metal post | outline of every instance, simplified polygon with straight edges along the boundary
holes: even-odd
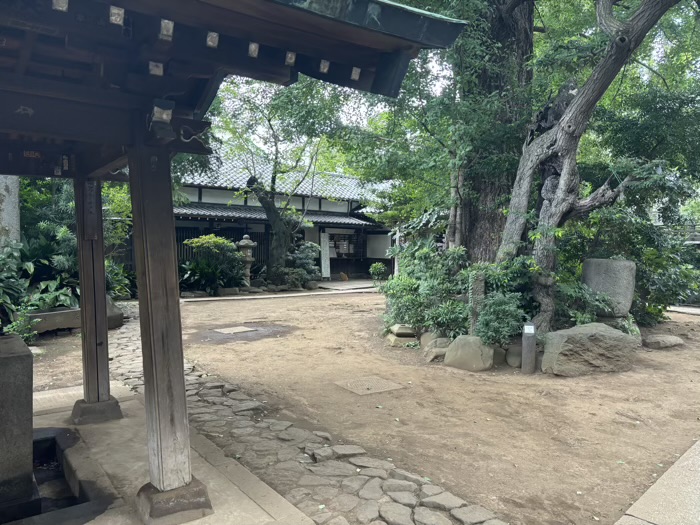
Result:
[[[522,337],[522,357],[521,372],[524,374],[533,374],[536,370],[537,351],[536,346],[536,331],[534,323],[529,322],[524,325]]]

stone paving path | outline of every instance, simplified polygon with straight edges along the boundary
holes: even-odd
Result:
[[[218,446],[229,456],[239,461],[303,512],[319,525],[507,525],[486,508],[471,504],[434,484],[427,478],[398,468],[391,461],[370,457],[361,446],[336,443],[328,433],[299,428],[290,422],[265,417],[267,406],[241,392],[237,386],[223,382],[186,362],[185,373],[190,424]],[[110,332],[111,375],[143,395],[143,378],[139,323],[132,319],[118,330]]]

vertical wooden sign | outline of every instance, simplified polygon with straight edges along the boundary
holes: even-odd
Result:
[[[321,273],[323,279],[330,279],[331,275],[330,270],[330,256],[329,237],[329,233],[320,233],[321,255]]]

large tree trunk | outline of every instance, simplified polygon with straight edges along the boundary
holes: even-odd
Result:
[[[20,242],[20,203],[19,199],[20,185],[20,180],[19,176],[0,175],[0,245],[12,242]]]
[[[576,93],[560,119],[552,128],[536,138],[524,148],[512,194],[509,213],[497,259],[503,261],[513,257],[517,252],[526,227],[526,217],[532,185],[535,176],[544,165],[546,177],[541,192],[542,201],[539,213],[538,235],[533,248],[533,256],[541,271],[535,280],[533,291],[542,308],[534,321],[542,333],[550,330],[554,312],[554,273],[556,257],[555,231],[568,218],[614,202],[619,196],[627,181],[613,190],[607,182],[585,200],[578,200],[579,182],[576,157],[581,137],[585,131],[596,106],[632,54],[663,15],[681,0],[644,0],[632,16],[625,22],[619,21],[613,14],[614,0],[597,0],[598,25],[612,38],[605,54],[581,90]]]
[[[270,224],[270,247],[267,267],[268,269],[268,278],[275,283],[279,280],[278,269],[284,268],[286,264],[286,257],[292,244],[292,235],[288,223],[284,218],[281,211],[275,204],[274,195],[270,195],[266,192],[256,192],[257,197],[266,214],[268,220]]]

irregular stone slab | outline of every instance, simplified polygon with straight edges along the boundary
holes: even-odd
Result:
[[[277,435],[278,439],[291,442],[300,443],[308,439],[313,436],[309,431],[295,427],[291,427],[281,432]]]
[[[411,492],[387,492],[387,494],[391,499],[400,504],[408,507],[413,508],[417,506],[418,500],[416,496]]]
[[[314,489],[313,494],[313,498],[320,501],[328,500],[333,498],[337,496],[340,492],[338,488],[325,486],[321,486]]]
[[[311,490],[304,488],[294,488],[284,497],[293,504],[296,505],[311,495]]]
[[[348,521],[342,516],[339,516],[335,518],[328,522],[328,525],[349,525]]]
[[[396,467],[390,462],[373,458],[365,457],[353,457],[349,459],[350,463],[359,467],[368,468],[373,468],[387,470],[387,471],[392,470]]]
[[[297,505],[298,509],[308,516],[313,516],[319,514],[329,512],[325,511],[322,505],[315,501],[307,500]],[[333,515],[329,513],[331,516]]]
[[[304,453],[310,456],[313,456],[315,451],[321,448],[324,448],[324,445],[320,443],[306,443],[304,449]]]
[[[449,492],[443,492],[437,495],[422,499],[420,503],[424,506],[431,508],[448,511],[466,505],[465,501]]]
[[[317,431],[313,431],[313,434],[318,437],[319,437],[328,441],[331,441],[332,438],[330,434],[326,432]]]
[[[542,372],[568,377],[573,377],[602,372],[621,372],[631,370],[636,350],[639,346],[637,339],[620,331],[601,323],[590,323],[563,330],[548,333],[545,337],[545,350],[542,365]]]
[[[390,479],[385,481],[384,480],[382,487],[385,492],[409,492],[414,493],[418,491],[418,486],[414,483],[409,481],[394,479]]]
[[[270,424],[270,430],[274,432],[282,431],[286,430],[293,425],[293,423],[286,421],[275,421]]]
[[[336,486],[337,482],[320,476],[312,475],[304,475],[298,480],[298,485],[302,487],[325,486]]]
[[[386,522],[382,521],[374,521],[369,524],[370,525],[387,525]]]
[[[383,469],[369,468],[359,470],[359,474],[365,476],[382,478],[383,479],[387,479],[388,477],[387,471]]]
[[[341,483],[341,487],[343,491],[354,494],[362,488],[367,482],[370,478],[366,476],[358,475],[360,476],[354,476],[347,478]]]
[[[264,405],[262,403],[255,401],[243,401],[243,402],[232,404],[231,408],[234,413],[240,413],[248,411],[259,411],[264,409]]]
[[[417,525],[453,525],[450,519],[437,512],[424,507],[417,507],[414,512],[414,520]]]
[[[333,459],[335,456],[333,449],[329,447],[323,447],[314,451],[313,453],[315,460],[319,463]]]
[[[390,327],[390,332],[399,337],[415,337],[415,330],[411,326],[403,324],[396,324]]]
[[[357,519],[360,523],[364,525],[369,523],[375,520],[379,517],[379,506],[377,502],[372,500],[365,500],[359,504],[355,510],[355,514]]]
[[[612,304],[614,317],[623,317],[628,316],[634,297],[636,282],[636,265],[633,261],[610,259],[587,259],[583,261],[582,282],[594,291],[608,296]],[[598,315],[610,315],[610,312],[602,311]]]
[[[395,468],[395,469],[391,471],[391,477],[395,479],[402,480],[410,481],[414,483],[419,484],[425,483],[425,478],[417,474],[411,473],[402,469]]]
[[[494,348],[483,343],[479,337],[473,336],[459,336],[451,343],[446,352],[444,365],[474,372],[489,370],[494,367]]]
[[[385,502],[380,507],[380,516],[385,520],[388,525],[414,525],[414,522],[411,517],[412,513],[411,509],[394,502]]]
[[[312,516],[311,519],[318,525],[323,525],[328,523],[331,518],[332,518],[333,514],[329,512],[323,512],[323,513]]]
[[[480,524],[488,520],[495,519],[496,517],[494,513],[478,505],[474,505],[466,507],[455,509],[451,511],[451,515],[464,525],[473,525]]]
[[[339,476],[346,477],[354,475],[357,473],[355,468],[350,464],[334,460],[329,460],[317,466],[310,466],[306,467],[315,474],[322,476]]]
[[[341,458],[351,457],[366,454],[366,451],[361,447],[354,445],[337,445],[332,447],[333,452],[335,452],[336,457]]]
[[[352,510],[360,503],[360,499],[358,497],[351,494],[341,494],[334,498],[329,502],[328,507],[331,511],[340,512],[344,513]]]
[[[684,340],[679,337],[671,335],[650,335],[643,339],[643,345],[648,348],[653,349],[661,349],[670,348],[684,344]]]
[[[384,496],[384,494],[381,487],[382,481],[380,478],[373,478],[365,484],[363,488],[359,492],[359,497],[363,499],[372,500],[378,500]]]
[[[210,390],[217,389],[222,389],[225,385],[225,383],[221,382],[206,382],[202,387],[202,388]]]
[[[227,397],[232,400],[239,401],[247,401],[252,400],[249,396],[241,392],[236,391],[227,394]]]
[[[422,499],[437,495],[445,491],[441,487],[433,485],[422,485],[420,492],[420,498]]]

